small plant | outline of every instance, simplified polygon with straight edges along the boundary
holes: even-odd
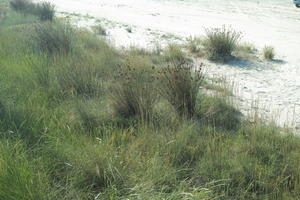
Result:
[[[180,116],[189,118],[193,117],[195,111],[196,101],[199,92],[199,88],[202,82],[203,78],[202,70],[203,64],[197,67],[188,62],[183,62],[179,63],[177,62],[173,62],[166,67],[162,70],[163,86],[162,95],[164,95],[169,102],[175,109]]]
[[[75,33],[73,29],[69,24],[61,23],[44,23],[42,24],[36,24],[35,27],[35,42],[35,47],[40,51],[48,54],[63,53],[70,53],[73,49],[75,45]]]
[[[53,21],[53,19],[55,15],[55,10],[54,5],[48,2],[41,2],[43,3],[38,3],[35,8],[35,13],[39,18],[42,21]]]
[[[127,27],[126,30],[128,33],[132,33],[132,28],[131,27]]]
[[[105,36],[107,35],[107,33],[105,29],[106,28],[104,28],[99,24],[94,26],[93,25],[92,29],[95,34]]]
[[[54,5],[48,2],[34,3],[30,0],[14,0],[10,1],[10,6],[13,10],[24,13],[25,14],[29,14],[37,16],[41,21],[52,21],[55,15],[55,12]]]
[[[10,7],[14,10],[20,12],[27,12],[33,8],[34,8],[34,4],[29,0],[12,0],[8,3],[10,3]]]
[[[118,115],[126,118],[133,117],[138,117],[139,120],[143,121],[147,121],[151,120],[153,112],[153,108],[158,99],[158,93],[156,89],[154,72],[155,74],[155,68],[151,68],[141,57],[135,56],[125,64],[120,66],[120,69],[116,77],[117,83],[113,86],[112,91],[112,105],[115,111]]]
[[[269,60],[270,61],[274,59],[275,55],[274,48],[271,46],[265,46],[263,49],[263,56],[265,60]]]
[[[249,43],[241,43],[243,44],[238,44],[236,48],[233,53],[234,56],[239,58],[246,59],[251,59],[256,57],[256,54],[257,50],[255,46],[253,44]]]
[[[57,80],[61,90],[62,95],[69,94],[77,96],[81,96],[87,98],[93,97],[99,95],[102,90],[102,82],[100,78],[100,73],[97,69],[97,67],[95,64],[88,61],[87,62],[88,58],[80,57],[81,58],[71,60],[70,62],[66,63],[64,67],[59,68],[56,72]]]
[[[201,46],[202,42],[200,38],[194,37],[190,37],[187,41],[187,47],[191,53],[195,53],[195,54],[200,52],[201,48]]]
[[[204,47],[206,51],[208,58],[209,59],[215,61],[221,61],[223,62],[227,60],[232,56],[232,52],[236,49],[238,43],[241,37],[241,33],[235,31],[230,28],[227,28],[224,26],[221,28],[206,29],[206,38],[204,42]]]
[[[182,62],[186,60],[186,56],[184,52],[183,52],[181,47],[178,45],[174,44],[170,44],[166,49],[164,52],[164,57],[167,62]]]

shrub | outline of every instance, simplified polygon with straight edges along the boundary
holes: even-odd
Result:
[[[263,55],[264,59],[269,60],[273,60],[275,56],[274,48],[271,46],[265,46],[263,49]]]
[[[55,15],[55,10],[54,5],[49,2],[41,2],[43,3],[38,3],[36,6],[35,10],[35,14],[38,16],[41,21],[53,21],[53,19]]]
[[[139,120],[144,121],[149,121],[152,117],[154,104],[158,101],[158,93],[156,89],[154,73],[155,73],[155,69],[150,67],[148,61],[139,56],[135,56],[128,61],[124,65],[120,66],[120,69],[116,78],[117,83],[113,86],[112,91],[112,104],[116,113],[121,116],[126,118],[131,117],[138,117]]]
[[[204,47],[206,51],[208,58],[209,59],[215,61],[222,61],[222,62],[227,60],[231,57],[232,53],[235,49],[241,37],[241,33],[235,31],[230,28],[227,28],[224,26],[221,28],[206,29],[206,38],[204,42]]]
[[[52,54],[65,53],[65,54],[70,53],[73,49],[75,45],[75,32],[72,27],[68,24],[62,23],[39,23],[41,24],[36,24],[34,30],[35,30],[34,37],[35,47],[40,51],[48,54]]]
[[[163,88],[162,93],[166,98],[169,102],[175,109],[180,116],[185,116],[191,118],[194,114],[196,102],[197,97],[199,92],[199,88],[202,82],[203,78],[202,70],[203,64],[197,67],[192,64],[188,62],[183,62],[179,63],[177,62],[173,62],[163,69],[161,73],[162,75]]]

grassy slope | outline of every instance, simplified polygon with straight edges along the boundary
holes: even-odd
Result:
[[[72,41],[71,50],[66,52],[64,45],[54,53],[44,49],[39,40],[35,17],[25,16],[9,11],[9,17],[0,21],[0,195],[0,199],[14,200],[83,199],[152,199],[284,199],[297,199],[300,195],[300,139],[292,134],[282,133],[278,128],[239,120],[237,111],[227,104],[225,99],[217,97],[206,97],[200,93],[197,102],[196,113],[194,119],[186,119],[178,116],[173,108],[159,92],[160,83],[154,88],[147,88],[150,93],[159,97],[154,102],[151,118],[146,120],[128,114],[115,115],[114,104],[119,88],[115,86],[124,84],[118,64],[128,65],[143,69],[153,65],[163,65],[165,58],[145,51],[133,50],[129,53],[117,51],[105,42],[82,30],[73,30],[69,27],[66,37]],[[144,79],[132,81],[134,87],[143,87]],[[62,34],[59,27],[68,25],[58,25],[53,34]],[[50,24],[44,23],[38,27],[46,27]],[[140,94],[133,90],[134,95]]]

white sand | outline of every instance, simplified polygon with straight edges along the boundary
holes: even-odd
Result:
[[[59,11],[88,15],[105,20],[111,36],[114,40],[116,45],[121,46],[137,45],[147,47],[152,46],[156,42],[168,42],[176,39],[174,35],[183,39],[192,35],[200,35],[204,33],[205,28],[222,26],[223,24],[230,25],[235,29],[244,32],[243,40],[253,43],[260,49],[265,45],[274,45],[277,55],[277,62],[267,63],[258,63],[236,62],[225,65],[210,64],[208,71],[209,75],[224,76],[236,83],[236,95],[244,112],[247,113],[253,106],[253,102],[258,100],[258,105],[262,114],[269,118],[273,118],[281,125],[288,125],[300,129],[300,9],[295,8],[291,0],[185,0],[49,0],[54,3]],[[125,25],[132,27],[132,33],[126,32]]]

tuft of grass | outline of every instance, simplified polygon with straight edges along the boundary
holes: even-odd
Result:
[[[256,57],[257,50],[253,44],[249,43],[241,43],[240,45],[239,43],[233,53],[234,56],[239,58],[246,59],[252,59]]]
[[[270,46],[265,46],[263,49],[263,57],[264,59],[269,61],[273,60],[275,56],[274,47]]]
[[[41,21],[52,21],[55,15],[55,10],[54,5],[49,2],[34,3],[30,0],[11,0],[10,3],[10,7],[14,10],[18,12],[20,12],[24,14],[29,14],[37,16]]]
[[[133,56],[127,60],[125,64],[120,66],[120,68],[116,75],[116,83],[112,89],[112,104],[116,113],[124,118],[135,117],[135,116],[142,121],[148,121],[152,118],[153,114],[153,105],[157,102],[158,98],[158,94],[155,83],[155,70],[150,64],[148,60],[140,56]]]
[[[0,186],[0,199],[11,200],[21,199],[44,200],[50,199],[48,195],[47,187],[49,187],[48,182],[43,173],[36,171],[34,161],[30,160],[26,154],[26,150],[24,146],[20,140],[15,142],[8,140],[3,140],[3,138],[0,142]]]
[[[202,70],[203,64],[199,66],[194,66],[192,63],[186,62],[177,63],[179,62],[173,62],[166,67],[162,69],[161,73],[162,75],[162,81],[163,85],[162,93],[177,112],[181,117],[185,117],[189,118],[193,117],[195,110],[196,102],[198,95],[200,86],[202,82],[203,78]]]
[[[13,10],[25,13],[25,12],[29,12],[33,10],[34,6],[34,5],[31,0],[12,0],[8,3],[10,3],[10,6]]]
[[[182,47],[178,45],[174,44],[172,44],[168,45],[168,46],[163,53],[164,57],[167,62],[182,62],[186,60],[187,60],[186,55],[182,50]]]
[[[241,33],[233,30],[224,26],[221,28],[217,28],[207,29],[206,32],[206,37],[204,41],[204,48],[207,54],[208,58],[209,59],[213,61],[219,61],[223,62],[231,58],[233,52],[237,47],[237,45],[241,37]]]
[[[201,104],[198,105],[197,112],[197,117],[202,120],[205,124],[209,124],[213,126],[214,127],[229,130],[237,130],[241,124],[241,117],[242,115],[238,110],[228,103],[227,103],[225,98],[217,97],[202,97]]]
[[[34,27],[35,32],[34,33],[34,44],[33,44],[37,50],[50,55],[58,54],[60,53],[67,54],[73,51],[75,47],[76,42],[74,29],[68,24],[58,22],[52,23],[47,22],[49,23],[43,23],[35,24]]]
[[[35,12],[34,14],[38,16],[41,21],[53,21],[55,14],[55,9],[54,5],[49,2],[42,2],[35,5]]]
[[[104,27],[103,27],[99,24],[91,27],[94,33],[98,35],[106,36],[107,34],[107,32]]]
[[[188,37],[187,43],[187,47],[190,52],[194,54],[199,54],[201,51],[203,42],[201,38],[195,37],[190,37],[189,39]]]

